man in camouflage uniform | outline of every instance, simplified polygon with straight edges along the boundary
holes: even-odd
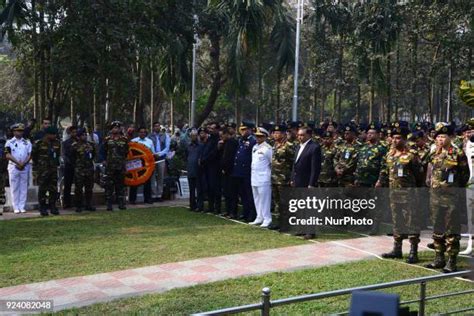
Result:
[[[338,186],[343,187],[348,187],[353,185],[355,180],[354,174],[356,169],[358,156],[358,152],[361,144],[357,141],[356,128],[355,124],[347,124],[344,128],[344,141],[338,148],[336,154],[334,158],[334,163],[336,175],[338,182]]]
[[[454,130],[453,126],[444,123],[442,124],[437,124],[435,136],[436,146],[435,151],[430,154],[429,160],[428,183],[432,191],[430,198],[430,206],[433,224],[433,237],[435,253],[435,258],[433,262],[427,265],[428,268],[441,269],[447,273],[457,271],[457,266],[456,262],[460,247],[460,228],[461,230],[460,212],[461,208],[456,206],[456,202],[459,197],[454,188],[464,187],[468,179],[469,175],[466,156],[461,149],[454,146],[451,142]],[[448,262],[445,261],[445,252],[449,255]]]
[[[392,251],[381,255],[385,258],[402,258],[402,241],[408,237],[411,247],[409,255],[407,259],[407,263],[415,263],[419,262],[417,253],[420,233],[419,220],[410,204],[409,193],[412,192],[410,188],[416,187],[417,180],[420,176],[420,166],[419,159],[415,151],[409,149],[406,143],[406,138],[410,129],[401,123],[396,123],[392,131],[393,145],[383,160],[379,178],[375,187],[389,186],[390,190],[389,192],[392,217],[394,246]]]
[[[58,198],[57,185],[58,176],[57,169],[60,163],[60,156],[61,152],[60,143],[57,139],[57,129],[53,127],[49,127],[45,129],[45,134],[42,139],[37,140],[34,145],[32,150],[33,168],[37,180],[38,188],[38,198],[41,216],[48,216],[48,205],[49,203],[49,209],[52,215],[59,215],[59,212],[56,206],[56,202]]]
[[[83,201],[85,201],[85,210],[92,211],[97,210],[92,205],[92,197],[94,181],[94,160],[96,155],[94,143],[88,142],[87,139],[87,134],[83,128],[79,128],[77,131],[77,141],[74,142],[71,147],[71,162],[74,167],[75,193],[75,198],[76,212],[82,212],[83,205]]]
[[[359,148],[356,170],[355,171],[355,185],[362,187],[373,187],[378,180],[382,162],[387,152],[386,148],[380,144],[378,138],[379,132],[379,128],[377,124],[373,123],[366,128],[366,143]]]
[[[321,140],[321,145],[322,161],[321,170],[318,181],[320,187],[337,187],[337,182],[334,167],[334,158],[337,149],[334,141],[333,132],[327,131],[323,133]]]
[[[121,122],[115,121],[111,123],[111,135],[104,140],[104,149],[105,161],[103,162],[105,165],[105,189],[107,208],[108,211],[113,211],[113,195],[115,190],[116,197],[118,201],[119,209],[126,209],[125,204],[125,192],[124,182],[126,170],[126,160],[129,148],[128,144],[128,140],[121,132]]]
[[[273,130],[272,134],[274,142],[273,149],[271,178],[272,182],[272,201],[275,219],[272,223],[271,229],[278,229],[278,219],[280,215],[279,202],[280,204],[280,193],[285,187],[289,187],[289,185],[293,161],[295,154],[295,145],[286,139],[286,125],[276,125]]]

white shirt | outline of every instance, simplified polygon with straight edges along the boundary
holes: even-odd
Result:
[[[24,138],[18,139],[14,137],[13,137],[6,142],[5,147],[10,149],[10,153],[18,162],[22,163],[26,161],[27,159],[31,154],[32,149],[32,145],[30,141]],[[10,165],[15,165],[12,161],[8,161]]]
[[[311,139],[311,138],[309,139],[304,143],[300,145],[299,149],[295,162],[298,161],[299,158],[304,149],[307,144]]]
[[[146,137],[143,139],[139,138],[141,137],[137,137],[133,139],[132,138],[132,142],[134,142],[139,143],[144,145],[148,148],[149,148],[152,153],[154,154],[156,153],[154,147],[153,141],[150,138]]]
[[[256,145],[252,148],[251,177],[251,186],[260,186],[271,185],[271,171],[272,153],[273,149],[268,143],[264,142]]]

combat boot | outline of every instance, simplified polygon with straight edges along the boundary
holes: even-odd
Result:
[[[51,214],[55,215],[59,215],[60,214],[55,202],[51,202],[50,205],[50,210]]]
[[[407,260],[406,258],[406,262],[410,264],[414,264],[419,262],[419,259],[417,254],[418,248],[418,244],[412,242],[409,254]]]
[[[113,205],[111,201],[107,201],[107,211],[113,211]]]
[[[125,205],[124,200],[123,198],[119,198],[118,204],[118,208],[121,210],[123,210],[127,209]]]
[[[402,242],[400,241],[394,241],[394,246],[391,252],[381,254],[383,258],[396,259],[394,258],[400,259],[403,257],[402,252]]]
[[[445,273],[449,273],[456,272],[457,270],[457,256],[455,255],[450,255],[448,259],[448,261],[444,268],[443,267],[443,272]]]
[[[426,265],[427,268],[433,269],[437,269],[444,268],[446,264],[444,253],[445,252],[436,252],[435,258],[433,262],[429,264]]]

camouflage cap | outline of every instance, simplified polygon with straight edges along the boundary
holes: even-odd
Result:
[[[50,135],[57,135],[58,131],[59,130],[55,127],[51,126],[45,129],[45,134]]]

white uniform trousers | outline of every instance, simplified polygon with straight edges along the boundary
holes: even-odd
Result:
[[[11,196],[13,210],[25,210],[27,197],[28,185],[28,181],[30,165],[29,164],[22,170],[18,170],[13,164],[9,164],[8,168],[9,176],[9,181]]]
[[[252,189],[257,216],[255,221],[263,221],[263,224],[268,225],[272,222],[271,211],[271,184],[260,186],[252,186]]]

